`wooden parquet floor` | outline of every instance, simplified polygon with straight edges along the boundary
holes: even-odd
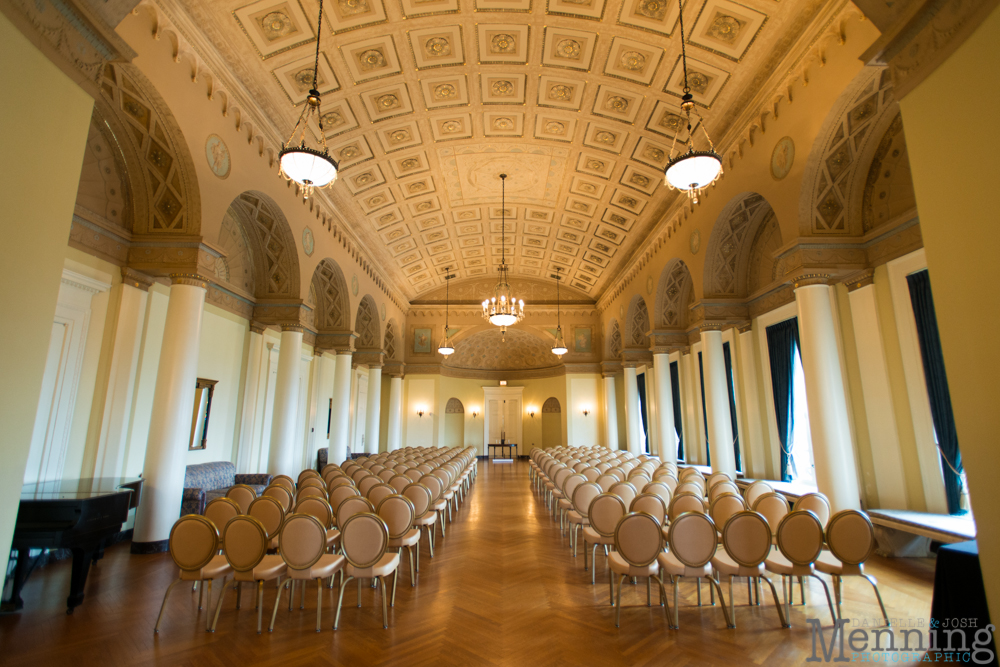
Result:
[[[781,629],[769,596],[761,607],[746,606],[746,585],[737,586],[736,630],[726,630],[721,607],[695,606],[694,583],[682,583],[681,630],[669,630],[662,606],[645,606],[645,585],[625,586],[620,630],[615,627],[603,557],[598,558],[598,584],[592,587],[581,556],[572,559],[567,540],[529,485],[526,461],[480,464],[479,478],[431,560],[423,550],[419,585],[412,589],[401,575],[395,607],[389,609],[389,630],[382,629],[380,601],[374,590],[365,586],[359,610],[353,581],[348,587],[339,631],[332,631],[337,589],[324,590],[323,632],[315,633],[315,587],[306,596],[306,610],[279,610],[274,633],[256,635],[256,615],[250,595],[245,595],[243,608],[237,612],[231,592],[214,635],[204,632],[205,611],[197,611],[197,594],[181,584],[172,591],[159,635],[152,632],[164,590],[177,574],[168,555],[130,556],[127,544],[111,548],[90,573],[84,605],[67,617],[64,605],[70,571],[68,562],[57,563],[35,573],[24,590],[25,611],[0,617],[0,665],[124,666],[154,664],[204,667],[264,665],[614,665],[802,665],[813,649],[805,617],[819,617],[827,628],[832,624],[818,583],[806,588],[806,606],[792,607],[793,629]],[[927,618],[930,610],[933,560],[875,558],[867,568],[878,580],[889,614],[898,618]],[[881,617],[870,587],[861,580],[846,580],[844,616],[871,621]],[[272,610],[276,590],[265,588],[265,612]]]

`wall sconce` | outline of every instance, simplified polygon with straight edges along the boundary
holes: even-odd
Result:
[[[534,407],[530,407],[529,410],[529,414],[532,419],[534,418],[535,414],[535,409]]]
[[[476,419],[478,416],[478,408],[473,408],[472,411],[472,415],[473,419]]]
[[[586,417],[588,416],[590,412],[589,408],[584,408],[582,411],[583,415]]]
[[[418,406],[417,410],[418,418],[422,418],[426,411],[426,408],[423,406]]]

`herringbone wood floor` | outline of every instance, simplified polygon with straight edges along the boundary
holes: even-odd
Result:
[[[90,574],[85,602],[71,617],[63,613],[69,575],[68,562],[60,562],[34,574],[24,592],[27,607],[22,613],[0,617],[0,665],[187,665],[206,667],[217,665],[602,665],[800,665],[812,653],[811,640],[803,619],[818,616],[827,627],[831,621],[818,583],[807,589],[807,605],[792,608],[793,629],[781,629],[769,597],[762,607],[746,607],[746,586],[737,586],[737,630],[726,630],[720,607],[694,607],[694,584],[682,584],[681,631],[668,630],[662,606],[646,607],[644,584],[624,590],[621,629],[615,629],[603,558],[598,559],[598,585],[592,587],[581,557],[571,558],[567,541],[530,488],[525,460],[514,463],[480,463],[479,479],[431,561],[423,553],[419,586],[412,589],[402,577],[388,631],[381,628],[380,602],[371,588],[363,589],[363,608],[357,609],[354,584],[349,584],[339,631],[331,631],[337,590],[324,590],[324,631],[315,634],[315,588],[309,589],[305,611],[280,609],[274,633],[257,636],[252,601],[236,612],[231,593],[214,635],[204,632],[205,611],[196,611],[197,595],[182,585],[173,590],[158,637],[152,633],[161,598],[176,571],[167,555],[129,556],[127,544],[113,547]],[[933,570],[933,560],[875,558],[867,569],[878,578],[890,617],[928,618]],[[873,593],[864,581],[846,581],[844,617],[870,620],[880,617]],[[271,612],[275,593],[269,586],[265,593],[265,611]]]

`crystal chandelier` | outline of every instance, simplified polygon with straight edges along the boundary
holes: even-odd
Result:
[[[514,297],[512,289],[508,281],[508,268],[505,262],[505,238],[506,234],[505,219],[505,184],[506,174],[499,174],[502,181],[502,204],[501,209],[502,223],[501,227],[502,251],[501,261],[498,271],[498,282],[495,288],[493,297],[482,302],[483,312],[483,317],[492,324],[501,328],[502,333],[506,333],[506,328],[520,321],[524,316],[524,300],[519,301]]]
[[[565,344],[561,328],[560,298],[559,291],[559,284],[561,280],[561,267],[557,267],[557,274],[552,276],[557,282],[557,332],[555,341],[551,351],[554,354],[560,357],[569,351]]]
[[[318,88],[318,67],[322,26],[323,1],[320,0],[313,79],[313,83],[306,99],[306,103],[288,141],[282,145],[282,149],[279,154],[279,173],[287,179],[296,182],[301,187],[304,198],[308,198],[314,188],[321,188],[329,186],[336,180],[338,172],[338,164],[329,154],[324,133],[321,109],[321,98]],[[319,127],[320,147],[315,148],[306,146],[306,134],[308,122],[315,115]]]
[[[680,152],[675,156],[674,151],[677,141],[677,133],[675,133],[670,153],[670,160],[665,169],[665,181],[668,188],[685,191],[693,204],[698,204],[700,194],[705,188],[713,184],[723,173],[722,158],[717,153],[704,125],[704,120],[697,111],[690,91],[686,61],[686,52],[684,32],[682,0],[679,0],[680,8],[679,16],[684,77],[684,92],[681,105],[687,119],[687,152]],[[692,126],[692,112],[697,118],[697,126],[700,126],[709,145],[709,151],[695,151],[693,139],[695,127]]]
[[[446,357],[454,352],[454,348],[449,341],[449,334],[448,315],[450,296],[450,280],[456,276],[453,274],[449,274],[450,267],[445,267],[446,295],[446,320],[444,332],[445,332],[443,343],[438,347],[438,352]]]

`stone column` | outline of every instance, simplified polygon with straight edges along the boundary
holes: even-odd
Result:
[[[401,447],[402,425],[402,387],[403,377],[395,371],[390,377],[390,386],[388,410],[387,435],[387,451],[393,451],[397,450]]]
[[[381,364],[369,363],[368,390],[365,433],[365,449],[367,454],[377,454],[379,450],[380,420],[381,386]]]
[[[144,481],[137,514],[132,547],[132,553],[149,553],[166,550],[170,531],[180,514],[185,473],[185,461],[191,433],[191,422],[197,376],[200,333],[207,283],[203,277],[192,274],[176,274],[171,276],[172,281],[154,392],[143,472]]]
[[[627,427],[627,450],[637,456],[642,453],[640,445],[641,441],[641,419],[640,412],[641,408],[638,393],[636,367],[634,363],[624,363],[625,404]]]
[[[334,377],[329,459],[331,463],[341,464],[346,460],[350,433],[350,408],[352,373],[352,350],[349,347],[338,349]]]
[[[335,365],[334,360],[327,357],[326,350],[316,349],[315,354],[318,367],[316,371],[318,376],[316,384],[316,410],[310,439],[311,443],[310,453],[311,459],[307,464],[311,466],[316,465],[318,450],[329,446],[327,431],[327,426],[331,416],[329,401],[333,390]],[[332,436],[332,422],[330,424]]]
[[[249,327],[246,363],[246,376],[244,384],[242,423],[235,470],[239,473],[255,473],[259,472],[252,463],[253,459],[255,432],[259,417],[258,409],[261,402],[258,397],[261,392],[259,387],[261,370],[267,350],[264,344],[263,334],[266,328],[264,324],[252,320]]]
[[[303,335],[303,328],[299,325],[282,325],[271,429],[268,465],[268,473],[272,475],[285,474],[295,478],[298,471],[294,469],[294,445],[296,438],[296,423],[298,412],[299,389],[301,373],[301,355]]]
[[[606,437],[606,444],[609,449],[614,450],[619,450],[618,435],[617,410],[617,405],[615,383],[615,377],[613,373],[604,373],[604,405]]]
[[[654,366],[650,362],[646,367],[644,378],[646,390],[646,409],[647,427],[648,451],[651,456],[659,456],[660,444],[658,429],[658,418],[657,414],[659,405],[659,398],[656,389]]]
[[[838,345],[837,333],[839,324],[834,317],[832,288],[825,284],[804,284],[800,282],[796,284],[795,294],[797,303],[802,365],[805,378],[813,452],[818,489],[828,497],[833,512],[849,509],[860,509],[859,491],[843,377],[841,371],[841,352]]]
[[[656,409],[656,428],[658,436],[658,452],[662,462],[676,462],[677,456],[677,442],[673,410],[672,391],[677,390],[671,386],[669,355],[665,352],[658,352],[653,354],[653,372],[657,404]]]
[[[735,457],[730,407],[721,330],[702,330],[701,335],[703,357],[705,402],[711,465],[713,471],[729,473],[734,480],[736,476]]]

